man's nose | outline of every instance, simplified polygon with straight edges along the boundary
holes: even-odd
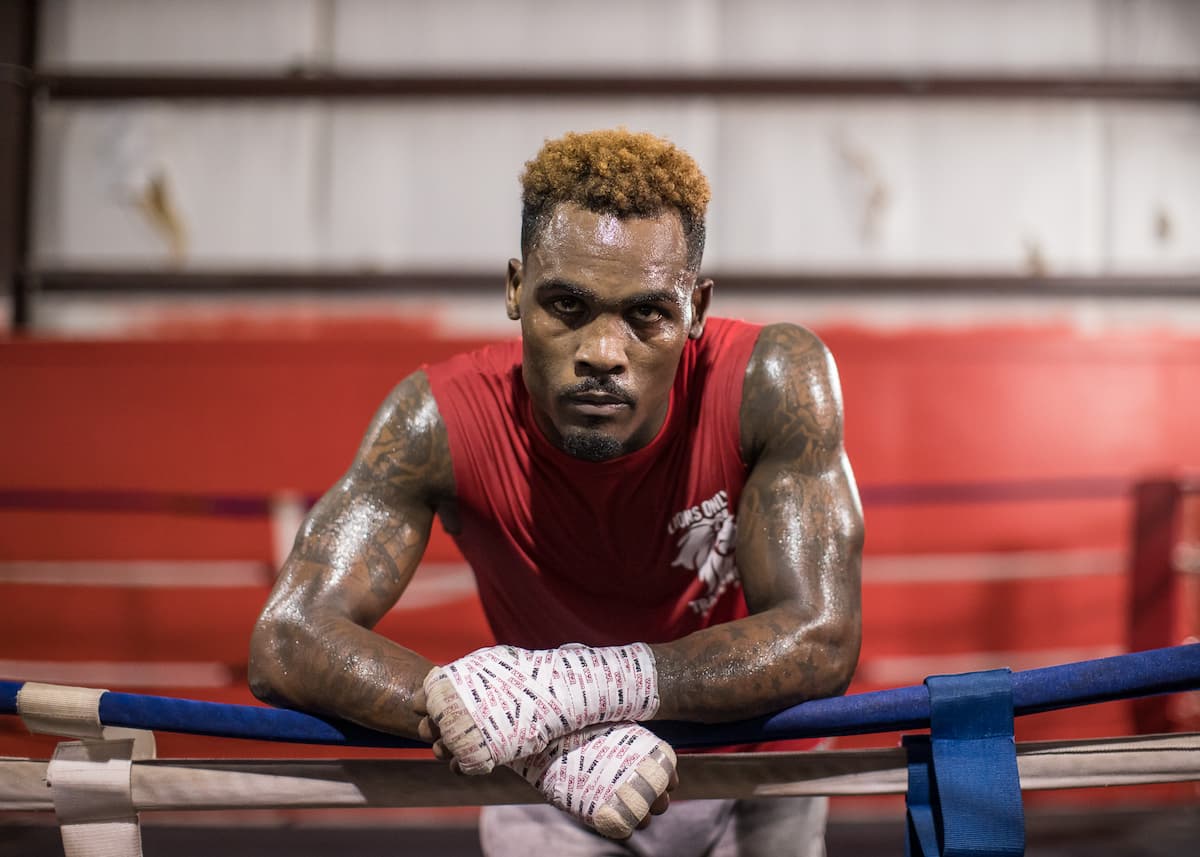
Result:
[[[598,375],[620,375],[627,369],[627,358],[625,348],[625,332],[621,321],[601,316],[595,319],[581,330],[582,337],[576,352],[575,367],[575,374],[580,377],[588,377]]]

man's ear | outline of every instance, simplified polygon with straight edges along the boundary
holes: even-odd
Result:
[[[714,284],[711,278],[703,278],[696,281],[691,297],[693,313],[692,322],[689,332],[689,338],[699,339],[702,335],[710,304]]]
[[[508,317],[514,321],[520,318],[519,298],[523,272],[521,261],[515,258],[510,258],[507,265],[506,288],[506,308]]]

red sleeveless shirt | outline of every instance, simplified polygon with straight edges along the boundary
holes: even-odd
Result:
[[[498,642],[536,649],[574,642],[596,646],[669,641],[703,628],[747,615],[734,556],[737,506],[748,470],[740,454],[740,411],[744,374],[761,327],[731,320],[709,319],[701,339],[686,342],[663,427],[646,447],[609,461],[591,462],[574,458],[551,445],[534,422],[531,403],[522,379],[520,342],[497,345],[423,367],[447,430],[453,461],[461,530],[453,537],[474,572],[483,608]]]

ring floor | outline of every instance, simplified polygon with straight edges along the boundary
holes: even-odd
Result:
[[[196,826],[161,826],[151,823],[142,826],[144,853],[149,857],[160,854],[175,857],[197,857],[219,853],[224,857],[246,857],[277,854],[292,857],[328,857],[350,853],[358,857],[480,857],[476,828],[471,825],[439,827],[310,827],[306,825],[277,828]],[[1175,857],[1194,853],[1200,838],[1200,805],[1162,809],[1106,809],[1104,813],[1040,812],[1027,815],[1027,857]],[[903,820],[835,818],[830,822],[827,838],[828,857],[891,857],[903,853]],[[57,828],[47,819],[47,824],[6,824],[0,821],[0,857],[59,857],[63,852]]]

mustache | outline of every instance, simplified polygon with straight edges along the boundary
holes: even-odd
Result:
[[[575,385],[561,390],[559,394],[560,398],[569,398],[583,394],[598,393],[614,397],[626,404],[632,406],[636,404],[636,397],[620,386],[609,376],[596,376],[587,378]]]

